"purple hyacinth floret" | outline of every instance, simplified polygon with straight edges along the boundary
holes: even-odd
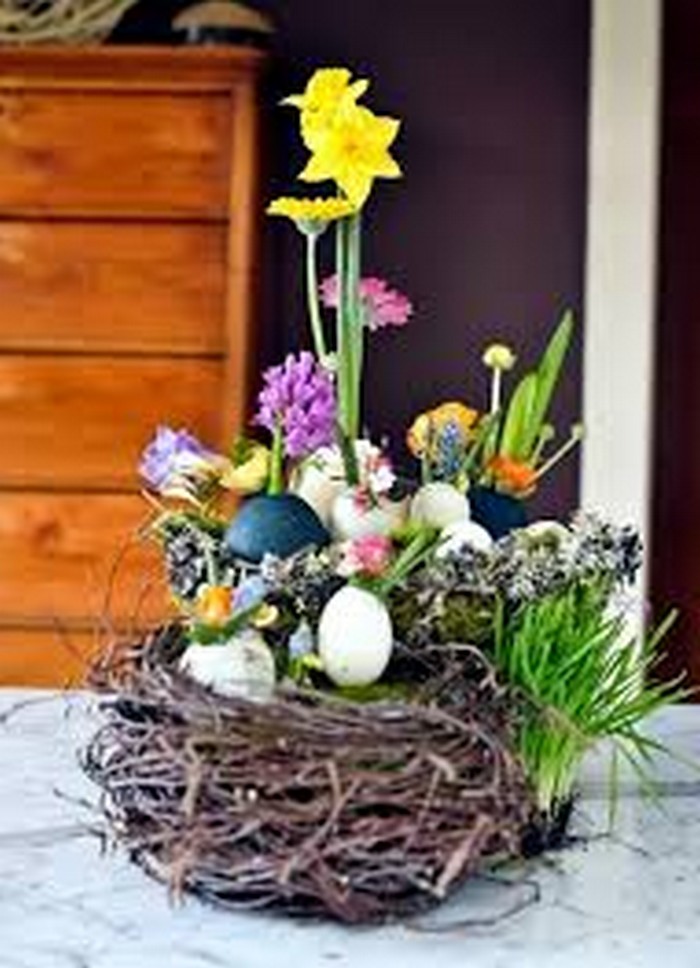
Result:
[[[269,368],[263,375],[264,384],[258,398],[258,411],[254,420],[274,434],[278,425],[282,428],[285,452],[288,457],[299,458],[333,442],[335,433],[336,405],[333,381],[329,373],[320,366],[310,352],[301,352],[298,357],[289,354],[283,364]]]
[[[153,439],[144,450],[139,465],[139,473],[154,490],[159,491],[163,489],[175,473],[181,469],[184,461],[191,457],[207,457],[211,454],[194,436],[184,429],[177,430],[164,426],[159,426]]]

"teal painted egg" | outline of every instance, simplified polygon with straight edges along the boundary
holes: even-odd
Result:
[[[267,553],[282,558],[288,557],[307,548],[318,548],[327,545],[331,539],[328,532],[313,509],[301,498],[292,494],[258,495],[245,502],[228,528],[224,538],[224,548],[234,556],[258,564]]]

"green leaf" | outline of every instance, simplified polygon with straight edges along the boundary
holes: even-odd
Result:
[[[528,372],[522,379],[515,390],[509,404],[499,447],[499,454],[518,459],[526,457],[525,445],[530,436],[530,428],[532,421],[533,409],[536,402],[538,391],[537,374]]]
[[[542,427],[545,422],[552,398],[558,382],[565,357],[573,335],[574,319],[572,311],[566,311],[549,342],[536,371],[537,390],[530,414],[527,430],[523,440],[521,457],[527,458],[535,447]]]

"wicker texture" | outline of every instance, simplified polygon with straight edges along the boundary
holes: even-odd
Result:
[[[59,42],[87,42],[101,40],[109,34],[121,17],[138,0],[0,0],[0,43],[25,44]]]
[[[295,914],[328,915],[349,922],[371,922],[418,912],[443,899],[476,870],[501,858],[520,854],[523,833],[533,814],[519,764],[509,750],[508,703],[479,652],[461,651],[457,676],[451,663],[441,660],[442,672],[425,686],[434,696],[427,705],[401,702],[360,704],[320,694],[285,693],[268,705],[218,698],[178,673],[174,662],[183,647],[181,632],[174,627],[156,634],[130,654],[121,653],[98,669],[100,687],[115,690],[102,704],[106,721],[85,753],[85,769],[104,791],[104,808],[116,837],[138,863],[177,893],[186,889],[231,908],[272,908]],[[438,694],[460,696],[442,705],[435,700]]]

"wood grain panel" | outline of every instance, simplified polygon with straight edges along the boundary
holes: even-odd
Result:
[[[115,623],[126,624],[139,617],[144,621],[167,613],[167,600],[163,582],[160,550],[152,543],[137,539],[137,532],[149,518],[146,504],[139,495],[98,495],[0,492],[0,626],[28,626],[95,622],[103,614]]]
[[[232,106],[230,98],[224,95],[202,97],[195,95],[84,93],[55,92],[49,97],[38,91],[0,91],[0,206],[10,210],[26,210],[55,214],[90,211],[122,218],[138,213],[223,217],[227,210],[229,149]]]
[[[0,221],[0,291],[3,297],[0,318],[0,349],[135,351],[179,353],[214,353],[223,351],[227,277],[226,266],[227,238],[224,226],[192,223],[122,223]]]
[[[268,55],[259,50],[242,46],[196,46],[184,47],[139,45],[56,45],[6,46],[0,49],[0,88],[34,88],[42,91],[60,89],[126,90],[151,91],[180,89],[199,92],[229,90],[235,85],[252,83],[264,66]]]
[[[104,646],[99,633],[67,628],[4,628],[0,626],[0,686],[65,687],[76,687],[83,683],[91,658],[97,655]]]
[[[136,465],[140,453],[159,423],[188,427],[213,446],[218,440],[223,367],[217,362],[204,360],[114,359],[99,357],[57,357],[9,355],[0,358],[0,486],[61,488],[72,487],[131,489],[137,486]]]

